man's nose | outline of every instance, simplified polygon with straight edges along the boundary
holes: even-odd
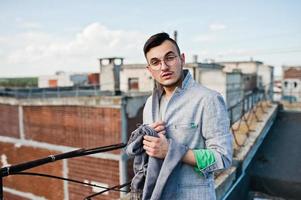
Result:
[[[169,69],[169,67],[165,62],[163,59],[161,62],[161,70],[164,71],[168,69]]]

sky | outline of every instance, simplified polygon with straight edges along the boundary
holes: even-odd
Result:
[[[0,77],[22,77],[46,75],[51,75],[57,71],[76,72],[99,72],[99,58],[106,57],[123,57],[126,64],[139,63],[145,63],[142,49],[145,41],[153,34],[164,31],[172,36],[174,31],[178,32],[178,43],[181,50],[186,55],[186,62],[191,62],[193,55],[198,55],[198,62],[204,62],[211,59],[217,62],[222,61],[244,61],[253,59],[275,67],[275,75],[281,75],[281,65],[301,65],[301,1],[295,0],[207,0],[155,0],[151,1],[133,0],[116,0],[112,1],[96,0],[0,0]]]

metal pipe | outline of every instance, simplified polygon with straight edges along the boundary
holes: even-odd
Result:
[[[127,117],[126,112],[127,98],[126,96],[122,96],[121,109],[121,139],[124,144],[126,144],[128,139],[127,133],[128,129]],[[120,184],[124,184],[124,183],[128,182],[128,158],[126,154],[122,151],[121,152],[119,163],[119,180]],[[121,197],[125,194],[121,193]]]

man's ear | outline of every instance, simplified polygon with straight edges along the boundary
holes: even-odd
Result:
[[[149,65],[148,66],[147,64],[146,68],[151,74],[151,71]]]
[[[153,77],[154,77],[153,74],[153,72],[149,66],[148,64],[146,67],[146,68],[151,75]]]
[[[181,57],[180,55],[182,65],[184,66],[185,62],[185,54],[183,53],[182,52]]]

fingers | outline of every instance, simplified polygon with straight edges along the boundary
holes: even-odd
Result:
[[[167,131],[162,131],[158,133],[158,136],[160,137],[156,137],[147,135],[144,136],[144,140],[151,142],[159,142],[162,137],[166,138],[165,134],[166,132]]]
[[[144,136],[143,145],[143,147],[146,152],[149,156],[156,156],[158,154],[160,146],[160,138],[156,137],[148,136]]]
[[[159,132],[159,137],[155,137],[146,135],[144,137],[143,143],[143,147],[148,155],[153,157],[162,158],[162,159],[166,156],[168,149],[168,142],[164,134],[160,133]]]
[[[165,123],[163,121],[160,121],[156,122],[150,125],[149,126],[154,129],[157,133],[160,133],[165,134]]]
[[[150,142],[158,142],[159,138],[157,137],[146,135],[144,136],[144,140],[146,140]]]
[[[166,139],[165,132],[164,130],[164,134],[162,130],[162,132],[158,133],[159,138],[164,139]]]
[[[149,125],[152,128],[157,132],[159,137],[157,137],[146,135],[144,137],[143,143],[143,147],[145,150],[146,154],[147,154],[150,156],[160,158],[164,158],[167,152],[168,147],[168,143],[165,135],[166,133],[165,128],[165,124],[163,121],[159,121]]]
[[[153,148],[157,145],[155,144],[158,143],[158,140],[154,141],[149,141],[145,139],[143,141],[144,146],[145,146]]]
[[[166,139],[167,140],[165,135],[161,133],[158,133],[159,137],[155,137],[146,135],[144,136],[143,145],[148,147],[155,148],[161,148],[161,145],[163,141],[164,143]]]
[[[157,133],[158,133],[165,130],[165,126],[164,125],[160,125],[158,126],[154,129]]]
[[[162,134],[163,135],[167,134],[166,133],[166,131],[164,130],[159,132],[158,131],[158,135]]]
[[[157,155],[159,151],[156,149],[146,146],[142,147],[144,148],[146,152],[149,156],[156,157],[156,155]]]
[[[154,123],[149,125],[151,128],[155,129],[159,126],[164,126],[164,122],[162,121],[158,121]]]

